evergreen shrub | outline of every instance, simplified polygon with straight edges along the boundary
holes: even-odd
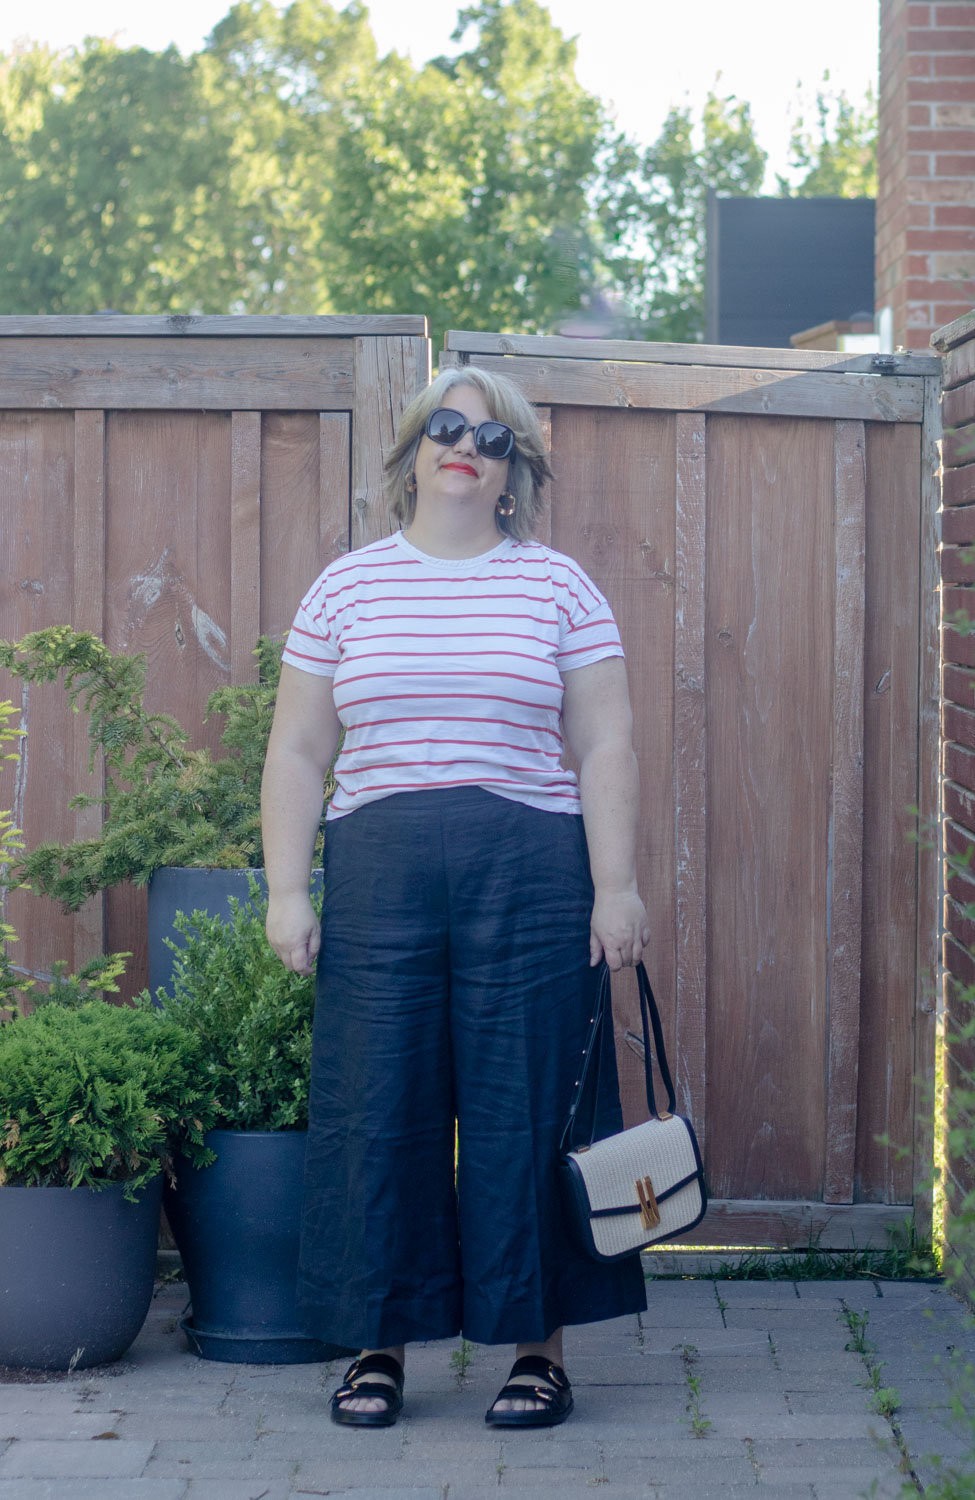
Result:
[[[167,940],[175,953],[171,994],[159,989],[156,998],[170,1022],[199,1040],[204,1048],[206,1075],[218,1103],[218,1128],[267,1131],[307,1129],[314,980],[286,969],[269,944],[264,931],[268,901],[252,878],[249,902],[229,898],[230,916],[215,917],[201,911],[177,915],[174,925],[184,939],[185,947]]]
[[[203,1132],[213,1126],[215,1103],[198,1039],[149,1007],[118,1007],[98,1000],[74,1006],[50,1004],[0,1025],[0,1191],[3,1186],[84,1186],[96,1189],[123,1182],[129,1199],[153,1177],[169,1169],[174,1146],[202,1167],[214,1159],[203,1145]]]
[[[70,806],[103,805],[106,817],[99,836],[65,844],[45,843],[31,850],[12,871],[10,883],[30,883],[32,888],[59,901],[66,912],[78,909],[91,895],[124,881],[146,884],[156,868],[166,865],[241,868],[264,866],[260,824],[260,782],[280,674],[281,644],[262,636],[255,651],[260,676],[256,683],[218,688],[209,698],[205,715],[224,715],[223,755],[191,747],[189,734],[170,715],[150,713],[145,706],[145,657],[113,653],[97,636],[61,625],[30,634],[17,643],[0,642],[0,665],[28,682],[62,681],[73,710],[87,712],[91,772],[100,764],[104,771],[104,795],[76,795]]]

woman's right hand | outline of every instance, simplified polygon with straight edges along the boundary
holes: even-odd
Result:
[[[320,924],[309,897],[303,893],[290,896],[269,898],[266,926],[267,937],[272,947],[287,969],[303,975],[313,975],[320,946]]]

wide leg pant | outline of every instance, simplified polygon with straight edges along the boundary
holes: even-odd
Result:
[[[394,794],[328,824],[298,1300],[310,1333],[358,1349],[464,1334],[479,1343],[542,1342],[560,1325],[605,1319],[647,1306],[638,1257],[604,1267],[570,1248],[561,1215],[555,1174],[559,1139],[592,1012],[597,972],[589,966],[588,939],[592,889],[581,817],[532,809],[475,787]],[[606,1038],[599,1135],[620,1128],[615,1057]]]

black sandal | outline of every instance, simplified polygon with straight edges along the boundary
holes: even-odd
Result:
[[[352,1363],[345,1373],[342,1384],[331,1397],[330,1412],[332,1421],[339,1424],[378,1427],[392,1426],[403,1408],[404,1370],[392,1356],[376,1353],[361,1356]],[[385,1409],[374,1411],[350,1410],[340,1403],[353,1397],[381,1399],[385,1402]],[[361,1378],[376,1374],[388,1375],[392,1380],[393,1385]]]
[[[538,1356],[525,1356],[516,1360],[511,1369],[508,1380],[485,1415],[485,1422],[490,1425],[516,1427],[545,1427],[557,1425],[565,1421],[573,1409],[573,1401],[570,1384],[563,1368]],[[498,1401],[509,1399],[531,1399],[542,1402],[542,1406],[535,1409],[496,1411]],[[514,1376],[531,1375],[543,1381],[545,1385],[531,1385],[512,1383]]]

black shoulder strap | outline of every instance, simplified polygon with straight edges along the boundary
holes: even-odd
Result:
[[[595,1086],[592,1092],[592,1108],[586,1144],[591,1145],[595,1136],[602,1029],[612,1017],[610,972],[604,961],[601,970],[597,1000],[578,1080],[575,1085],[560,1143],[560,1151],[578,1149],[578,1142],[585,1134],[585,1127],[580,1128],[579,1112],[590,1075],[594,1076]],[[650,1117],[658,1117],[652,1073],[653,1060],[655,1056],[667,1099],[667,1109],[670,1114],[676,1113],[676,1097],[666,1055],[659,1012],[645,968],[641,961],[637,968],[644,1047],[644,1060],[647,1103]],[[651,1029],[653,1037],[653,1051],[650,1044]]]

